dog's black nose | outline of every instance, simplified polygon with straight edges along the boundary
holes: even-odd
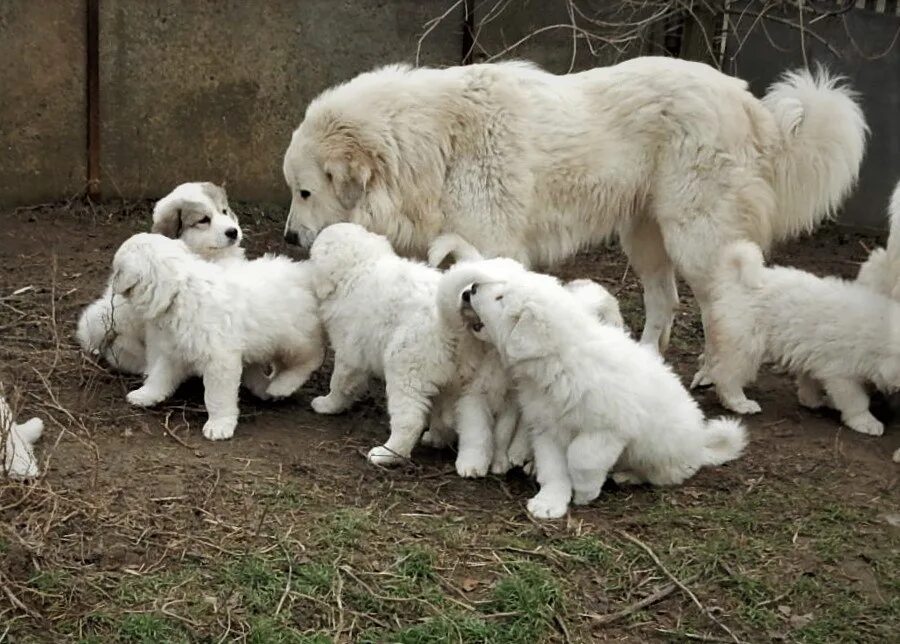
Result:
[[[462,293],[462,300],[466,303],[470,303],[472,296],[476,294],[477,286],[474,284],[471,286]]]
[[[284,238],[285,242],[291,245],[299,245],[299,237],[298,233],[292,230],[285,231]]]
[[[228,229],[225,232],[225,236],[230,239],[234,240],[237,239],[238,233],[238,229],[233,227]]]

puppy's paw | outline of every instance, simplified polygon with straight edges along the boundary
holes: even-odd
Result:
[[[826,400],[822,393],[811,389],[800,387],[798,390],[797,395],[799,404],[804,407],[810,409],[818,409],[826,406]]]
[[[434,448],[443,448],[448,446],[449,442],[444,434],[441,432],[428,429],[422,435],[420,441],[422,445]]]
[[[527,508],[529,513],[536,518],[541,519],[554,519],[559,518],[565,515],[568,508],[568,504],[566,500],[561,498],[555,498],[551,495],[543,495],[540,493],[527,502]]]
[[[611,478],[616,484],[621,486],[630,485],[639,485],[643,482],[638,476],[631,472],[627,471],[619,471],[611,473]]]
[[[508,454],[495,454],[490,467],[490,473],[497,475],[502,475],[507,473],[512,467]]]
[[[690,389],[704,388],[712,385],[713,383],[705,366],[702,366],[694,375],[690,385]]]
[[[326,396],[319,396],[313,399],[311,403],[311,407],[316,413],[330,415],[339,413],[343,410],[343,406],[330,394]]]
[[[730,409],[736,413],[744,415],[749,415],[756,414],[761,412],[761,407],[756,401],[748,399],[738,401],[725,405]]]
[[[476,450],[468,450],[464,451],[460,451],[456,460],[456,470],[459,476],[466,478],[480,478],[486,475],[491,464],[490,457],[482,451]]]
[[[165,400],[166,397],[145,387],[138,388],[140,389],[129,392],[126,397],[127,400],[130,404],[141,407],[151,407]]]
[[[290,382],[286,380],[273,380],[266,389],[265,393],[267,397],[277,399],[286,398],[294,394],[298,388],[296,382]]]
[[[224,417],[226,418],[209,419],[205,424],[203,428],[203,434],[205,438],[214,441],[232,439],[237,423],[237,419],[232,417]]]
[[[869,435],[882,436],[884,429],[884,425],[868,412],[867,412],[845,420],[845,424],[852,429],[858,432]]]
[[[900,463],[900,448],[899,448],[894,452],[893,457],[893,461],[899,463]]]
[[[532,459],[532,450],[529,441],[514,441],[510,446],[507,453],[507,456],[511,467],[524,467],[526,463]]]
[[[575,505],[587,505],[594,501],[600,495],[600,486],[589,490],[574,490],[572,500]]]
[[[406,459],[398,454],[383,446],[378,446],[371,449],[367,456],[367,460],[372,464],[385,467],[394,467],[403,463]]]

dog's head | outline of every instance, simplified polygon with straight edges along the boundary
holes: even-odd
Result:
[[[173,239],[181,239],[195,254],[208,259],[213,259],[239,246],[242,239],[242,232],[235,214],[230,208],[225,190],[221,187],[209,182],[193,182],[181,184],[155,204],[151,231]]]
[[[505,258],[495,258],[487,260],[465,261],[455,264],[442,275],[439,283],[437,295],[437,307],[443,322],[456,332],[463,332],[467,331],[480,340],[489,341],[483,324],[473,309],[470,301],[462,298],[473,284],[499,281],[509,276],[525,273],[524,267],[514,260]]]
[[[184,242],[153,233],[138,233],[124,242],[114,256],[111,282],[112,292],[128,301],[144,319],[155,319],[168,310],[172,304],[184,279],[186,262],[190,260],[190,252]]]
[[[379,150],[382,145],[377,136],[348,116],[310,106],[305,119],[293,134],[283,162],[284,178],[291,192],[292,200],[284,234],[286,242],[309,249],[320,230],[333,223],[354,221],[354,212],[361,208],[379,182],[383,173]]]
[[[319,300],[328,297],[345,277],[367,263],[382,257],[395,255],[391,244],[385,237],[368,231],[360,225],[349,223],[338,223],[327,227],[317,236],[310,250],[310,260],[313,270],[316,295]]]

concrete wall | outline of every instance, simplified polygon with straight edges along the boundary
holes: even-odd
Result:
[[[3,0],[0,6],[0,142],[0,204],[30,204],[71,197],[85,187],[86,170],[85,7],[84,0],[55,0],[51,4],[22,0]]]

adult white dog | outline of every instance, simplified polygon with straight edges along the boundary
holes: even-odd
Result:
[[[584,505],[597,497],[610,471],[621,482],[648,482],[655,485],[678,485],[703,466],[721,464],[738,457],[747,443],[742,423],[732,419],[708,420],[677,377],[656,352],[633,341],[623,331],[595,319],[555,278],[523,271],[518,275],[497,275],[470,287],[461,296],[477,316],[490,342],[496,346],[516,385],[525,424],[531,428],[536,470],[540,491],[528,504],[529,511],[538,518],[555,518],[565,514],[570,500]]]
[[[148,370],[143,386],[127,395],[129,402],[139,406],[151,406],[163,401],[190,375],[202,375],[208,419],[203,428],[204,437],[215,441],[232,437],[238,418],[238,391],[244,365],[275,365],[275,373],[264,390],[269,397],[287,397],[300,388],[324,360],[324,345],[312,289],[309,265],[284,258],[267,256],[230,267],[216,266],[195,256],[184,242],[149,233],[138,233],[122,244],[113,259],[112,293],[127,300],[137,318],[146,321],[148,336]]]
[[[312,246],[310,260],[320,316],[335,353],[335,361],[328,394],[312,400],[312,409],[321,414],[336,414],[345,410],[365,391],[371,376],[384,378],[391,434],[385,444],[371,449],[368,455],[369,462],[382,465],[395,465],[409,458],[413,447],[419,441],[437,397],[452,387],[458,371],[458,346],[465,336],[446,324],[437,312],[436,301],[440,272],[425,265],[398,257],[385,237],[371,233],[358,225],[345,223],[331,226],[322,231]],[[471,476],[464,463],[458,462],[461,475]],[[442,402],[438,401],[436,419],[440,418]]]
[[[861,433],[881,435],[884,427],[869,411],[869,397],[864,386],[868,381],[886,393],[900,389],[900,304],[860,284],[832,277],[821,278],[797,269],[785,267],[765,267],[760,248],[751,242],[736,242],[723,251],[715,288],[716,294],[711,321],[713,336],[710,373],[723,406],[739,413],[760,412],[759,404],[745,397],[743,387],[754,379],[761,363],[765,360],[783,364],[789,371],[806,375],[820,382],[847,426]]]
[[[460,370],[469,371],[462,380],[459,396],[455,401],[455,417],[437,426],[432,426],[422,437],[423,443],[436,447],[446,446],[457,440],[459,459],[465,462],[473,476],[483,476],[489,468],[493,474],[502,474],[531,460],[532,452],[527,428],[519,422],[519,408],[514,389],[496,348],[488,342],[481,323],[462,296],[472,283],[500,275],[521,273],[525,268],[513,260],[502,258],[480,261],[471,261],[478,257],[476,252],[465,254],[469,259],[455,265],[442,275],[438,290],[438,309],[446,325],[465,335],[470,335],[480,341],[461,343],[467,349],[468,360],[460,359]],[[621,329],[624,323],[615,297],[593,280],[580,279],[565,283],[566,287],[591,316]]]
[[[3,471],[8,477],[16,479],[31,479],[39,476],[39,467],[34,452],[33,446],[40,437],[44,428],[43,420],[35,417],[21,424],[16,424],[13,414],[4,396],[0,393],[0,444],[3,450]]]
[[[176,239],[181,239],[197,256],[209,261],[222,264],[244,261],[244,251],[241,247],[242,232],[235,214],[230,208],[225,190],[210,182],[191,182],[180,185],[155,204],[151,231]],[[146,342],[144,326],[124,299],[113,295],[111,286],[107,285],[104,295],[84,309],[78,323],[76,337],[83,351],[88,354],[101,356],[113,368],[124,373],[143,374],[146,369]]]
[[[313,99],[287,150],[282,168],[293,199],[284,235],[287,241],[309,247],[318,232],[328,224],[349,220],[388,237],[400,254],[424,255],[436,236],[453,233],[487,256],[509,256],[529,265],[552,264],[617,233],[644,288],[646,319],[641,341],[664,350],[667,345],[677,299],[675,270],[687,280],[706,318],[717,250],[730,240],[749,239],[763,246],[808,231],[837,208],[857,178],[867,127],[851,92],[824,73],[787,73],[761,101],[748,92],[746,82],[721,74],[707,65],[668,58],[646,57],[576,74],[555,76],[524,62],[473,65],[439,70],[395,65],[365,73]]]

